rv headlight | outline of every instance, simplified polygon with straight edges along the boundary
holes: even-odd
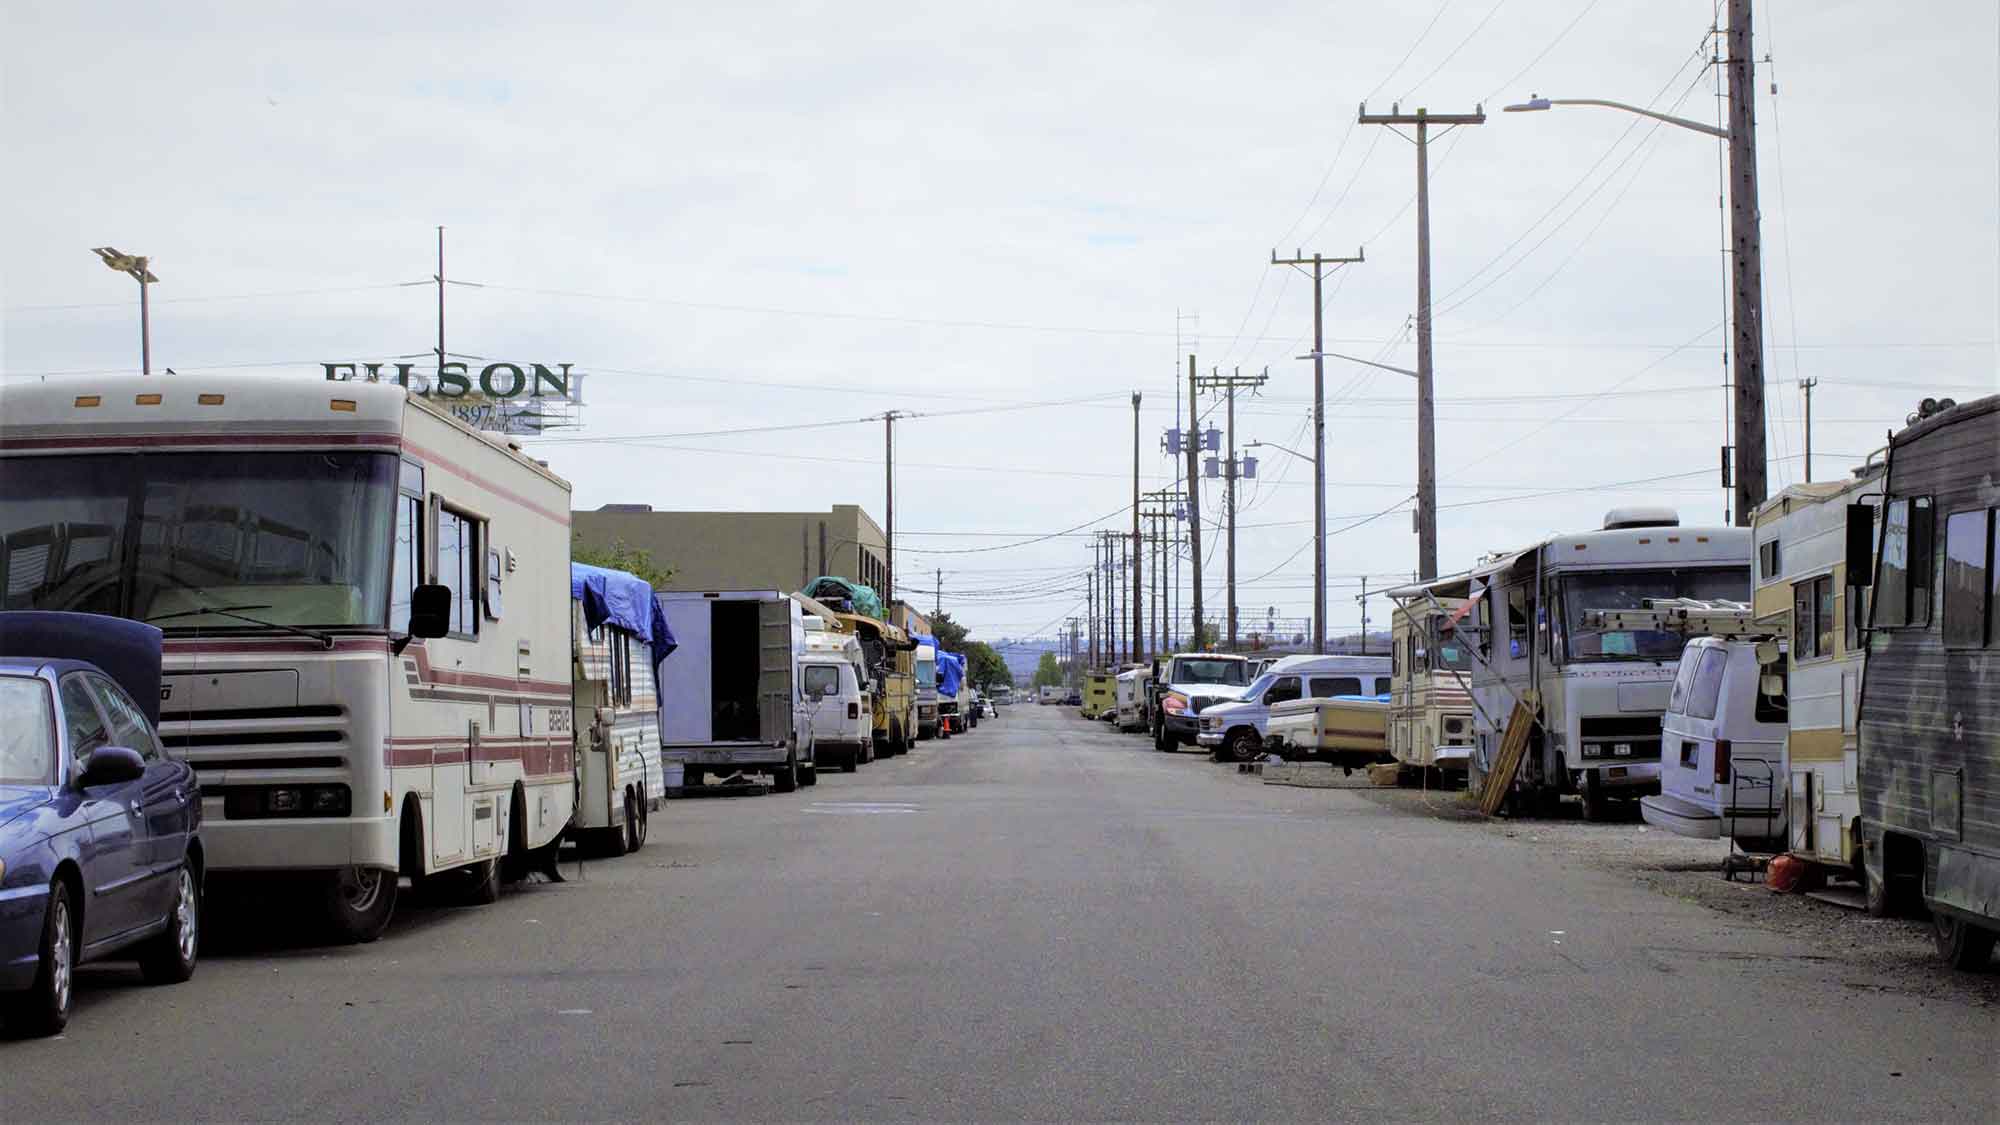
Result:
[[[1605,753],[1605,745],[1600,743],[1583,743],[1582,748],[1582,754],[1585,759],[1602,757]]]

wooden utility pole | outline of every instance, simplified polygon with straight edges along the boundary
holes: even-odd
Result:
[[[936,572],[936,584],[934,598],[934,617],[941,616],[942,612],[941,607],[941,588],[942,572],[940,567]]]
[[[1316,253],[1308,260],[1297,249],[1291,259],[1278,259],[1272,250],[1271,264],[1301,268],[1308,263],[1312,266],[1314,394],[1313,398],[1314,460],[1315,558],[1313,613],[1313,654],[1325,653],[1326,617],[1326,573],[1325,453],[1323,311],[1322,283],[1328,267],[1364,261],[1365,251],[1361,248],[1353,258],[1328,258]]]
[[[1762,342],[1761,248],[1756,158],[1751,0],[1729,0],[1728,53],[1727,62],[1729,113],[1729,196],[1731,215],[1735,433],[1735,525],[1750,527],[1752,514],[1766,497],[1767,479]]]
[[[1809,378],[1798,381],[1804,395],[1804,413],[1803,417],[1804,433],[1803,464],[1803,480],[1808,483],[1813,480],[1812,445],[1812,393],[1818,382],[1817,378]]]
[[[1368,610],[1367,575],[1362,575],[1361,580],[1361,592],[1357,598],[1361,611],[1361,650],[1360,655],[1368,655]]]
[[[1134,663],[1141,661],[1144,644],[1143,595],[1140,518],[1140,417],[1141,393],[1134,391],[1131,398],[1133,413],[1133,447],[1131,547],[1132,571],[1131,604],[1132,623],[1131,632],[1131,652]]]
[[[885,431],[885,542],[884,589],[882,593],[885,608],[895,600],[894,565],[895,534],[894,506],[893,423],[900,413],[892,410],[884,413]]]
[[[1457,126],[1484,124],[1483,106],[1468,114],[1431,114],[1421,107],[1413,114],[1403,114],[1395,104],[1389,114],[1368,115],[1364,102],[1357,121],[1361,124],[1414,127],[1414,136],[1395,131],[1414,143],[1417,156],[1417,287],[1418,473],[1417,492],[1420,580],[1428,581],[1437,577],[1437,553],[1434,398],[1432,340],[1430,230],[1428,172],[1428,146],[1432,126],[1442,126],[1444,133]]]
[[[1268,374],[1247,377],[1241,376],[1239,367],[1231,376],[1212,375],[1208,379],[1196,381],[1200,387],[1223,390],[1226,401],[1226,432],[1227,454],[1223,466],[1225,492],[1226,548],[1226,636],[1229,651],[1236,651],[1238,635],[1238,615],[1236,577],[1236,482],[1238,475],[1234,421],[1234,404],[1237,387],[1258,388],[1267,381]]]
[[[1198,381],[1195,355],[1188,354],[1188,392],[1189,427],[1183,445],[1187,462],[1187,491],[1191,578],[1191,627],[1188,649],[1196,651],[1201,649],[1203,609],[1201,531],[1199,494],[1198,449],[1200,442],[1199,413],[1196,394]]]

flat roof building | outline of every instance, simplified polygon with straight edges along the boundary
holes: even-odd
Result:
[[[762,589],[799,590],[817,576],[834,574],[871,587],[886,600],[886,540],[879,526],[856,504],[835,505],[827,512],[661,512],[642,504],[610,504],[593,511],[572,512],[572,533],[578,544],[605,549],[618,542],[649,552],[657,565],[673,570],[672,590]]]

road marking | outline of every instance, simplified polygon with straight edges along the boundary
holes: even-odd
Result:
[[[588,1015],[592,1014],[592,1010],[587,1008],[577,1008],[573,1009],[565,1009],[557,1010],[556,1014],[562,1016],[569,1016]]]
[[[893,802],[813,802],[800,811],[807,813],[830,815],[872,815],[912,813],[920,810],[920,806],[911,803]]]

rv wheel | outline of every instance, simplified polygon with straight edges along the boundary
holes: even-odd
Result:
[[[624,827],[625,852],[635,852],[643,845],[644,838],[639,803],[633,791],[627,790],[624,803],[625,822]]]
[[[337,940],[349,943],[367,943],[376,940],[387,927],[396,903],[398,883],[395,873],[373,868],[349,867],[330,874],[322,880],[320,890],[323,917],[328,929]]]
[[[809,787],[817,784],[817,763],[806,767],[800,773],[800,785]]]
[[[1933,937],[1939,955],[1952,969],[1971,972],[1985,969],[1991,960],[1999,934],[1973,925],[1961,919],[1933,911]]]
[[[1602,822],[1608,818],[1609,803],[1597,781],[1596,775],[1591,773],[1585,775],[1580,794],[1582,819],[1587,822]]]
[[[794,792],[798,784],[798,765],[795,757],[788,759],[786,763],[771,772],[773,790],[780,793]]]

